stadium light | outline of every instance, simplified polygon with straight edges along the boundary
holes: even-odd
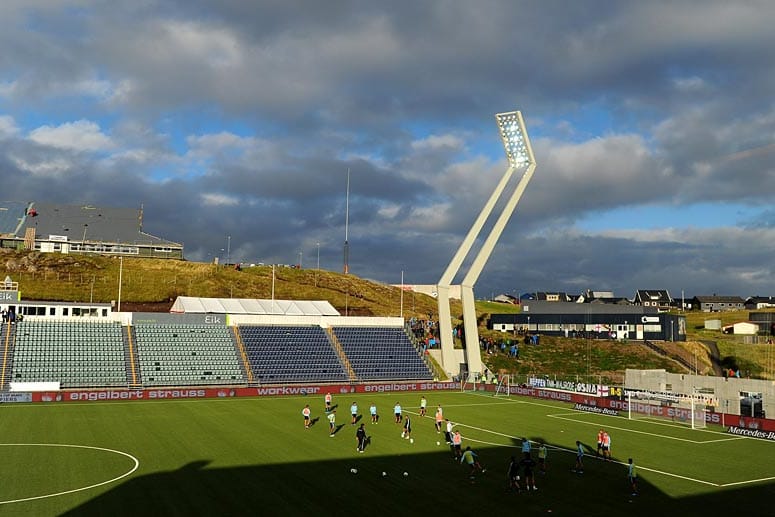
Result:
[[[510,112],[496,115],[496,119],[508,161],[510,166],[515,168],[523,166],[532,161],[531,153],[529,153],[525,137],[526,132],[520,112]]]
[[[437,286],[439,313],[439,332],[441,343],[442,366],[448,371],[457,372],[460,365],[455,356],[449,304],[450,285],[466,257],[477,240],[485,223],[492,213],[497,203],[507,188],[514,173],[518,169],[525,168],[525,172],[519,181],[471,265],[460,286],[466,346],[465,351],[468,370],[470,374],[481,373],[483,368],[479,351],[479,343],[473,287],[533,174],[536,164],[522,115],[520,110],[496,114],[496,121],[509,166],[483,208],[442,276]]]

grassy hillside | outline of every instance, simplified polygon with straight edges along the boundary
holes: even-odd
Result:
[[[270,299],[274,291],[274,299],[311,300],[327,300],[343,314],[351,315],[400,316],[403,307],[404,318],[414,316],[424,318],[437,313],[436,300],[430,296],[409,292],[403,293],[403,304],[400,288],[361,279],[354,275],[345,275],[329,271],[311,269],[275,268],[274,280],[271,266],[252,267],[237,271],[230,267],[193,262],[137,258],[125,258],[121,261],[113,257],[68,255],[10,251],[4,250],[0,257],[0,275],[17,281],[24,300],[81,301],[106,302],[118,301],[119,273],[122,279],[121,286],[122,310],[150,309],[167,310],[178,296]],[[453,315],[462,313],[459,304],[452,304]]]
[[[273,293],[275,299],[328,300],[341,314],[367,316],[437,317],[437,303],[433,297],[405,291],[402,298],[400,288],[330,271],[310,269],[275,268],[274,280],[271,266],[260,266],[237,271],[229,267],[194,262],[148,259],[69,255],[0,250],[0,278],[9,277],[18,283],[24,300],[82,301],[106,302],[118,301],[119,274],[121,277],[121,309],[125,311],[168,311],[177,296],[253,298],[270,299]],[[484,358],[493,371],[502,370],[520,374],[533,373],[582,376],[590,379],[603,378],[617,379],[626,367],[663,368],[677,372],[687,372],[678,363],[658,356],[637,343],[627,344],[555,338],[545,338],[540,347],[523,347],[520,361],[499,356]],[[772,345],[743,344],[738,337],[704,329],[704,319],[721,318],[723,325],[748,319],[747,310],[709,315],[705,313],[686,313],[689,342],[664,345],[673,357],[682,357],[702,373],[710,372],[709,349],[699,341],[716,341],[721,353],[722,363],[755,377],[775,379],[775,353]],[[481,335],[506,340],[507,335],[484,328],[490,314],[520,311],[519,306],[490,302],[476,302]],[[451,306],[453,318],[460,319],[463,311],[458,301]]]

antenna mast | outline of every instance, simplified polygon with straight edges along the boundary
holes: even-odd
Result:
[[[343,273],[348,275],[349,271],[349,244],[348,240],[349,226],[349,202],[350,180],[350,170],[348,167],[347,174],[346,201],[345,233],[344,248],[344,260]]]

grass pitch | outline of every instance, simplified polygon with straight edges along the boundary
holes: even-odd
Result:
[[[374,395],[335,394],[338,431],[330,437],[321,397],[243,398],[146,402],[66,403],[0,406],[0,515],[208,515],[423,515],[442,512],[458,515],[493,515],[508,511],[570,515],[653,515],[658,512],[679,515],[713,515],[740,511],[742,504],[750,515],[769,514],[775,489],[775,443],[725,434],[721,428],[693,430],[668,422],[641,421],[574,411],[569,405],[519,397],[497,398],[484,393],[427,392],[428,418],[417,416],[421,393],[394,393]],[[548,443],[548,473],[536,476],[538,492],[508,492],[505,471],[511,454],[518,456],[521,437]],[[483,462],[488,471],[470,481],[467,468],[454,461],[442,435],[435,432],[432,416],[438,404]],[[350,405],[355,400],[371,441],[364,454],[356,452],[355,427],[350,424]],[[613,462],[594,459],[595,435],[601,426],[611,434]],[[393,422],[393,406],[398,400],[413,419],[413,443],[401,438],[401,426]],[[631,456],[639,467],[640,495],[631,497],[624,464]],[[588,446],[584,474],[571,473],[576,439]],[[314,425],[305,431],[300,409],[310,403]],[[367,407],[376,402],[381,418],[379,424],[371,425]]]

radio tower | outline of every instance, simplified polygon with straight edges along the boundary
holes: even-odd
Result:
[[[350,170],[348,167],[347,174],[346,201],[345,228],[345,236],[343,254],[344,252],[344,257],[343,274],[349,274],[349,245],[348,241],[349,221],[349,200],[350,178]]]

